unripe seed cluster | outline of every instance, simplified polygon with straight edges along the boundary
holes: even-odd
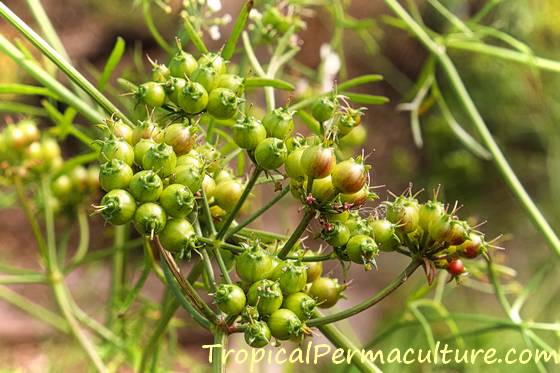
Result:
[[[139,85],[134,93],[138,103],[145,105],[149,108],[159,108],[163,106],[167,106],[180,116],[187,117],[205,112],[217,119],[228,119],[233,117],[238,113],[239,105],[243,102],[244,86],[244,80],[238,76],[227,72],[227,62],[218,54],[210,53],[204,54],[197,59],[192,55],[179,48],[178,52],[172,56],[168,64],[163,65],[153,62],[152,81],[146,82]]]
[[[8,181],[14,176],[21,177],[24,182],[32,182],[44,177],[51,179],[50,188],[50,194],[48,198],[42,193],[38,194],[38,204],[41,208],[48,204],[55,215],[64,212],[72,213],[78,205],[91,199],[99,190],[99,184],[98,180],[99,170],[97,166],[85,166],[79,165],[71,166],[64,161],[60,146],[56,139],[45,132],[40,130],[35,120],[31,118],[26,118],[8,125],[0,133],[0,175],[5,176]]]
[[[224,280],[207,287],[215,305],[230,327],[242,329],[246,343],[254,347],[265,347],[272,339],[300,341],[312,333],[306,323],[317,316],[317,308],[332,308],[342,297],[349,283],[323,273],[323,260],[337,260],[346,266],[354,263],[369,271],[377,267],[376,259],[382,252],[395,251],[432,264],[433,269],[446,269],[455,279],[465,272],[462,259],[471,259],[485,253],[487,246],[484,236],[435,200],[422,204],[409,193],[382,203],[373,210],[365,205],[379,197],[371,190],[371,166],[366,163],[366,155],[354,156],[354,150],[363,140],[362,117],[365,109],[351,107],[346,97],[331,93],[319,96],[310,107],[310,120],[316,127],[315,133],[306,137],[296,133],[295,111],[288,106],[273,108],[257,118],[249,109],[239,110],[244,98],[244,78],[227,73],[228,62],[219,55],[211,53],[196,58],[180,49],[165,66],[154,64],[153,81],[139,85],[136,97],[154,111],[133,128],[119,120],[107,120],[108,135],[100,144],[100,165],[99,183],[106,193],[96,208],[110,224],[120,225],[132,222],[140,235],[158,242],[177,259],[189,259],[192,252],[211,249],[219,262]],[[257,176],[266,183],[274,182],[278,190],[288,187],[309,220],[300,222],[299,236],[264,240],[237,227],[237,213],[245,211],[251,195],[248,185],[258,185]],[[330,254],[304,249],[300,237],[314,219],[320,224],[315,236],[333,249]],[[232,160],[241,158],[251,161],[252,174],[245,182],[229,168]]]

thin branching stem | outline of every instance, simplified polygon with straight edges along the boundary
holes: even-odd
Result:
[[[404,284],[420,265],[419,260],[413,260],[400,275],[395,278],[392,282],[380,291],[371,297],[356,305],[342,311],[329,315],[317,317],[312,319],[307,322],[308,327],[328,324],[351,317],[373,306],[378,303]]]
[[[507,185],[520,203],[536,228],[544,237],[550,247],[556,254],[560,256],[560,240],[537,206],[526,191],[508,162],[485,123],[462,80],[455,66],[445,51],[445,47],[434,40],[408,13],[396,0],[385,0],[385,2],[398,17],[405,22],[409,29],[434,56],[441,66],[450,84],[476,129],[483,143],[491,154],[496,167]]]
[[[284,259],[288,256],[292,249],[297,243],[307,228],[307,227],[315,215],[317,213],[312,208],[307,208],[300,222],[277,255],[279,259]]]
[[[133,123],[106,97],[76,69],[67,61],[51,46],[14,13],[2,2],[0,2],[0,15],[3,17],[24,36],[63,72],[73,82],[83,90],[109,114],[115,114],[130,125]]]

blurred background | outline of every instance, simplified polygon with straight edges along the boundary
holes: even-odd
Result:
[[[421,149],[414,145],[409,113],[398,110],[398,105],[412,100],[416,94],[414,89],[427,55],[423,48],[403,31],[391,26],[388,10],[380,0],[353,0],[347,4],[348,15],[368,22],[367,35],[350,30],[340,33],[334,26],[335,12],[327,7],[312,7],[301,35],[302,49],[295,59],[312,70],[321,66],[320,46],[329,43],[344,62],[339,75],[340,81],[360,75],[378,73],[386,77],[383,83],[361,88],[363,92],[384,95],[391,99],[390,104],[368,108],[364,121],[368,133],[364,148],[373,169],[373,184],[383,200],[387,189],[399,194],[413,182],[413,190],[426,189],[420,199],[429,199],[434,188],[441,184],[440,194],[447,203],[457,200],[463,205],[461,215],[477,221],[489,221],[481,229],[491,238],[504,234],[497,244],[505,248],[492,253],[503,267],[502,276],[509,294],[519,294],[534,274],[556,260],[504,184],[492,163],[476,156],[459,141],[440,112],[426,103],[419,110],[424,144]],[[560,209],[555,194],[560,191],[560,75],[486,56],[452,50],[450,54],[488,126],[516,172],[553,227],[559,227]],[[135,58],[142,56],[146,75],[149,71],[145,56],[162,61],[167,58],[148,31],[142,13],[141,1],[43,0],[44,5],[71,58],[80,70],[91,76],[92,67],[102,68],[118,36],[125,38],[127,48],[119,73],[133,81],[142,81]],[[83,361],[73,344],[46,326],[0,301],[0,369],[7,371],[75,371]],[[557,0],[504,0],[480,22],[512,36],[533,54],[555,60],[560,59],[560,4]],[[424,275],[419,271],[409,283],[376,307],[339,325],[350,335],[365,344],[381,334],[394,320],[411,318],[407,303],[428,293]],[[473,278],[447,285],[443,302],[450,312],[503,316],[481,267],[472,267]],[[0,209],[0,258],[23,264],[36,259],[34,243],[19,208]],[[109,263],[101,263],[76,271],[68,280],[76,301],[92,314],[102,318],[103,306],[99,301],[107,291]],[[355,278],[340,308],[353,304],[382,287],[407,263],[399,255],[385,254],[379,258],[379,270],[367,274],[360,268],[352,268],[348,278]],[[210,336],[195,328],[184,316],[178,329],[180,351],[174,352],[178,371],[205,371],[205,353],[199,346],[210,341]],[[559,276],[553,271],[548,271],[523,312],[528,318],[554,322],[559,312]],[[495,331],[465,336],[464,343],[467,348],[524,346],[522,338],[513,331]],[[377,341],[375,348],[388,349],[401,346],[427,347],[426,338],[420,326],[416,325],[388,334]],[[166,14],[154,4],[152,11],[160,32],[170,41],[177,30],[179,2],[171,2],[173,13]],[[450,0],[441,2],[460,19],[467,20],[488,3],[482,0]],[[450,26],[433,8],[420,0],[412,2],[427,26],[444,34]],[[0,54],[1,82],[24,82],[30,79],[4,56]],[[50,290],[38,285],[12,286],[11,288],[47,306],[51,301]],[[439,85],[458,122],[470,133],[474,131],[442,79]],[[99,217],[90,219],[97,232],[92,234],[92,249],[105,246],[110,242]],[[28,23],[35,26],[27,5],[20,0],[5,2]],[[224,0],[216,17],[236,14],[242,2],[238,0]],[[254,227],[282,230],[274,213],[270,213]],[[479,367],[456,366],[440,368],[422,367],[423,371],[481,371]],[[143,296],[157,298],[161,292],[157,279],[150,279]],[[295,205],[288,202],[277,212],[288,222],[295,213]],[[223,44],[230,25],[225,25],[218,40],[207,39],[215,50]],[[6,22],[0,20],[0,33],[11,37],[17,34]],[[448,324],[434,326],[435,336],[449,337]],[[417,367],[384,366],[384,371],[419,371]],[[298,371],[300,367],[267,367],[261,371]],[[78,152],[78,144],[70,141],[64,152]],[[537,368],[510,367],[511,371],[527,372]],[[557,348],[558,338],[545,336]],[[498,367],[486,367],[484,371],[503,371]],[[231,367],[231,371],[244,371],[244,367]],[[9,195],[1,203],[10,206]],[[339,266],[331,268],[342,276]],[[241,346],[234,340],[232,346]]]

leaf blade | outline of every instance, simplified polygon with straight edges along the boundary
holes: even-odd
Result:
[[[103,91],[106,85],[112,74],[120,62],[124,54],[126,46],[125,42],[123,38],[119,36],[116,41],[111,53],[104,66],[103,71],[97,85],[97,88],[102,91]]]
[[[234,25],[230,36],[226,43],[222,52],[222,57],[227,60],[230,60],[234,53],[237,43],[242,32],[245,28],[251,9],[253,8],[254,2],[253,0],[248,0],[243,6],[236,20]]]

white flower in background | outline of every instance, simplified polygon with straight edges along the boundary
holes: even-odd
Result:
[[[322,91],[325,92],[332,90],[334,81],[341,67],[341,62],[340,58],[336,52],[332,50],[331,45],[326,43],[321,45],[320,50],[320,56],[322,60],[320,71],[320,78],[322,86]]]
[[[210,26],[208,30],[209,35],[212,40],[219,40],[221,36],[219,26],[215,25],[211,26]]]
[[[207,5],[210,11],[213,12],[217,12],[221,10],[222,9],[222,5],[221,0],[207,0]]]
[[[222,18],[221,20],[223,25],[229,24],[232,20],[232,16],[229,14],[225,14]]]
[[[303,78],[300,78],[296,83],[295,88],[295,92],[297,95],[301,95],[303,94],[307,91],[309,87],[309,83],[307,79]]]
[[[289,42],[292,46],[297,47],[301,40],[297,34],[295,34],[291,36]]]
[[[253,8],[250,10],[249,17],[250,19],[254,21],[258,21],[258,20],[262,19],[262,15],[257,9]]]

